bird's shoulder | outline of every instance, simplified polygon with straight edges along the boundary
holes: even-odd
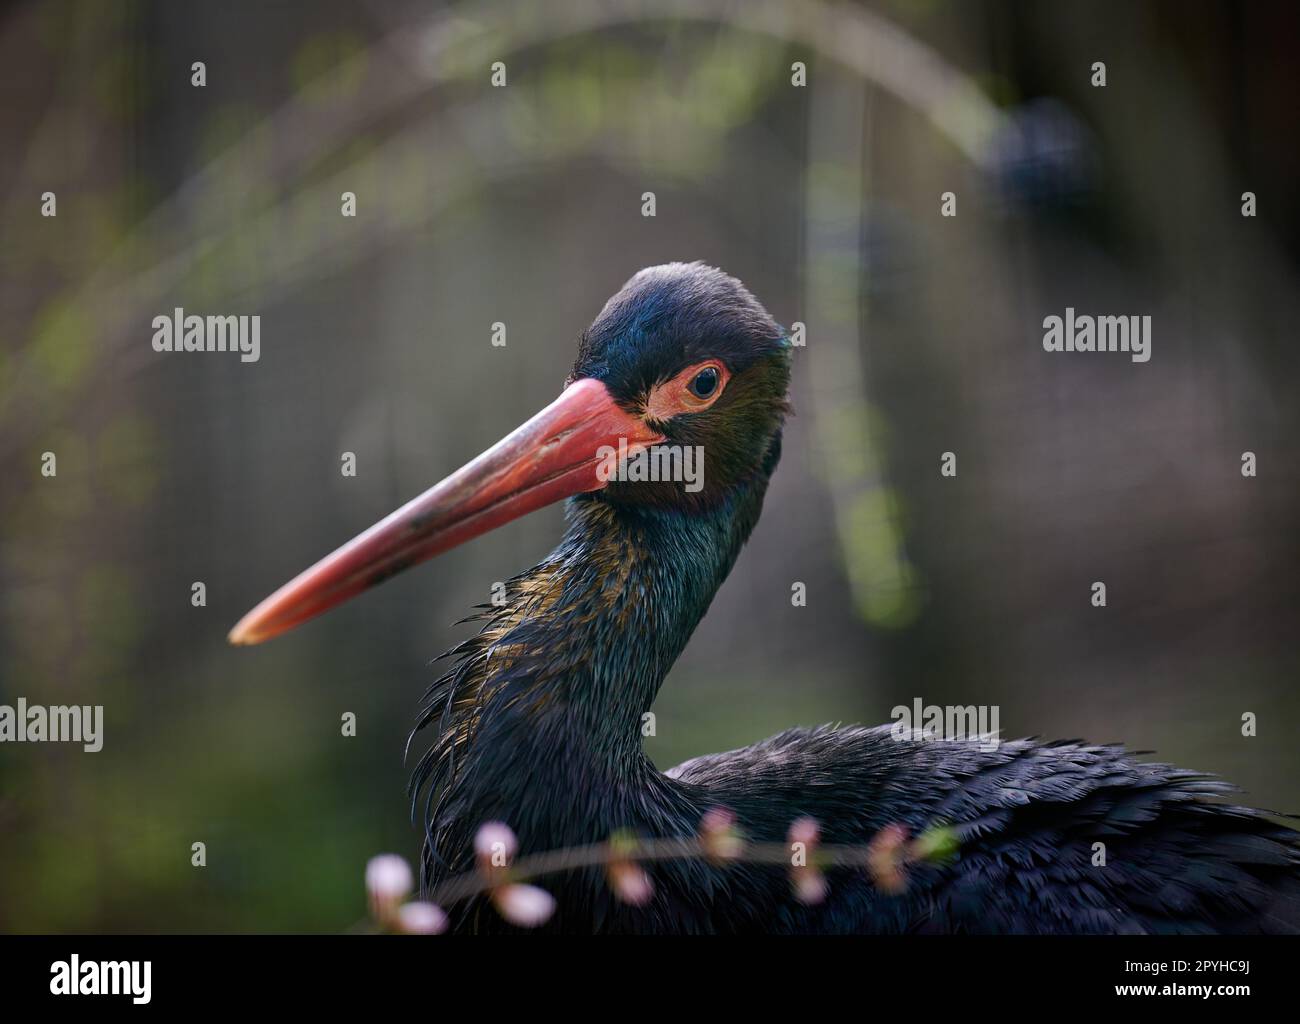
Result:
[[[928,791],[989,767],[1015,765],[1016,772],[1047,770],[1046,762],[1055,757],[1046,746],[1047,756],[1035,762],[1017,764],[1025,752],[1036,746],[1032,741],[992,742],[911,741],[911,733],[901,738],[892,726],[827,725],[791,728],[749,746],[692,758],[664,773],[684,783],[729,789],[751,790],[763,786],[790,788],[842,787],[858,782],[865,785],[886,779],[895,787],[925,780]]]

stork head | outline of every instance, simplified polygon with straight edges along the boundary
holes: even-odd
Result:
[[[644,269],[631,278],[610,300],[581,338],[578,359],[567,385],[584,380],[600,381],[614,404],[661,439],[657,443],[669,456],[661,465],[668,467],[681,449],[692,449],[703,460],[699,480],[644,481],[617,474],[599,494],[614,503],[707,506],[725,498],[736,485],[760,470],[785,416],[789,368],[788,342],[784,331],[738,279],[700,263],[675,263]]]
[[[233,644],[254,644],[271,638],[408,568],[527,513],[573,495],[588,494],[617,505],[648,505],[695,514],[719,505],[748,482],[769,475],[775,464],[789,378],[789,343],[784,332],[738,279],[701,264],[674,263],[641,270],[614,295],[582,336],[576,365],[557,399],[489,449],[280,588],[240,620],[228,637]]]

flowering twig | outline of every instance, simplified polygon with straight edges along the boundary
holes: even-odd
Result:
[[[398,931],[442,931],[447,923],[441,908],[486,894],[504,918],[525,928],[544,923],[554,910],[554,898],[526,881],[585,868],[602,868],[617,898],[631,905],[643,905],[653,897],[653,884],[641,864],[697,859],[720,865],[731,863],[780,866],[789,869],[795,896],[805,904],[821,903],[829,893],[824,871],[835,868],[864,868],[883,892],[899,892],[906,888],[906,868],[913,863],[944,861],[957,849],[951,829],[935,826],[910,839],[902,825],[887,825],[866,845],[820,845],[820,826],[811,818],[798,818],[791,826],[787,842],[750,842],[737,831],[733,813],[720,807],[707,813],[697,836],[644,839],[622,831],[601,842],[531,854],[515,861],[518,843],[509,827],[496,822],[483,825],[475,840],[477,870],[454,876],[434,887],[425,904],[409,904],[395,911],[392,892],[371,896],[371,905],[387,907],[387,914],[375,917],[381,926]],[[407,927],[400,912],[411,906],[431,907],[416,914],[424,928]]]

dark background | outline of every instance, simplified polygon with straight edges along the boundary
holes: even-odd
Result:
[[[562,512],[550,508],[412,572],[271,645],[236,651],[223,638],[237,617],[277,585],[495,440],[558,393],[580,331],[628,276],[649,263],[701,258],[742,278],[781,323],[806,322],[783,461],[753,540],[657,702],[656,764],[749,743],[792,724],[886,720],[899,702],[998,704],[1004,734],[1116,741],[1233,779],[1255,805],[1300,812],[1297,747],[1297,252],[1300,235],[1295,5],[1204,3],[416,3],[370,0],[351,3],[15,3],[0,15],[0,702],[104,704],[104,751],[54,744],[0,746],[0,931],[342,930],[362,915],[364,861],[385,849],[414,856],[401,752],[434,656],[467,634],[451,623],[555,542]],[[173,310],[262,315],[262,358],[152,352],[150,321]],[[1042,352],[1042,317],[1078,312],[1153,316],[1153,359]],[[508,87],[487,87],[492,61],[507,62]],[[1108,608],[1089,605],[1092,580],[1107,582]],[[941,452],[957,452],[958,478],[940,477]],[[343,190],[358,194],[357,218],[338,215]],[[41,192],[57,192],[58,217],[40,217]],[[943,191],[958,194],[958,217],[938,216]],[[40,476],[41,452],[57,453],[58,477]],[[808,607],[791,607],[791,582],[808,584]],[[1239,215],[1244,190],[1258,195],[1258,218]],[[807,63],[808,87],[791,87],[791,62]],[[1244,450],[1258,454],[1259,477],[1241,477]],[[341,452],[357,453],[358,476],[340,476]],[[208,867],[189,866],[194,841],[207,843]],[[190,86],[194,60],[207,62],[207,87]],[[359,716],[356,739],[339,735],[345,711]],[[491,347],[492,322],[507,323],[507,347]],[[657,217],[640,216],[645,190],[657,193]],[[206,582],[208,606],[191,606],[193,581]],[[1107,87],[1089,85],[1096,60],[1107,63]],[[1245,711],[1258,715],[1258,737],[1240,735]]]

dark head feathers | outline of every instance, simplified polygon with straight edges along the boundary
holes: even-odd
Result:
[[[762,358],[784,352],[789,344],[785,331],[740,281],[716,268],[695,262],[663,264],[638,271],[607,303],[580,340],[578,355],[571,378],[592,377],[603,381],[618,398],[630,400],[688,366],[709,358],[720,358],[735,375]]]

